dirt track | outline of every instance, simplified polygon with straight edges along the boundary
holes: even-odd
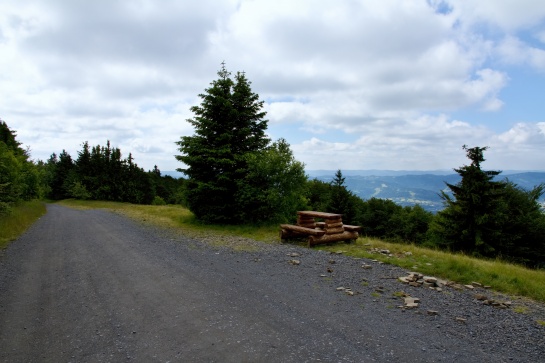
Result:
[[[256,252],[235,252],[225,248],[215,248],[183,236],[170,236],[160,231],[138,225],[121,216],[104,211],[80,211],[49,204],[48,212],[21,238],[11,244],[0,259],[0,362],[314,362],[510,362],[535,362],[545,356],[545,329],[537,324],[532,316],[477,305],[468,294],[454,291],[443,295],[421,289],[413,291],[424,301],[420,310],[405,311],[396,307],[403,303],[391,293],[407,288],[392,278],[405,272],[400,269],[378,264],[371,270],[357,269],[361,262],[347,257],[282,245],[266,247]],[[350,286],[358,293],[352,296],[336,291],[336,286]],[[288,253],[298,252],[301,265],[291,265]],[[439,311],[439,316],[426,315],[426,305]],[[467,324],[454,321],[459,314],[467,317]],[[379,296],[372,290],[379,285],[384,291]]]

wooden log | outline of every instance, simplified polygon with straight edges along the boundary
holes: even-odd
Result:
[[[327,219],[328,218],[332,218],[336,217],[341,218],[342,216],[341,214],[327,213],[323,212],[311,211],[297,211],[298,215],[305,216],[311,216],[317,218]]]
[[[297,225],[304,227],[311,228],[315,228],[316,224],[315,225],[315,220],[313,217],[309,217],[305,218],[301,216],[298,216],[297,223]]]
[[[331,223],[325,222],[325,227],[326,229],[333,228],[341,228],[343,227],[343,223],[341,222]]]
[[[361,226],[349,225],[345,225],[343,226],[345,230],[349,231],[353,231],[357,232],[361,230],[362,227]]]
[[[285,230],[298,233],[304,235],[306,235],[321,236],[325,234],[325,231],[320,229],[308,228],[294,225],[286,224],[281,224],[280,227],[284,230]]]
[[[317,222],[315,223],[317,228],[319,228],[324,229],[326,224],[324,223],[326,222]]]
[[[342,227],[334,228],[329,228],[327,227],[324,229],[326,234],[328,235],[335,234],[343,233],[344,232],[344,228],[341,226]]]
[[[280,237],[281,241],[286,241],[292,238],[297,238],[306,237],[309,235],[307,234],[303,234],[292,231],[291,230],[281,229],[280,232]]]
[[[333,242],[342,241],[347,241],[356,240],[359,236],[358,232],[352,232],[347,231],[337,234],[328,234],[321,236],[309,236],[308,243],[309,248],[314,245]]]

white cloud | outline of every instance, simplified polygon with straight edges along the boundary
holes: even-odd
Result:
[[[506,132],[499,135],[498,138],[504,144],[512,147],[513,146],[519,147],[521,145],[535,144],[540,145],[545,145],[545,123],[541,122],[536,124],[520,123],[515,124],[511,129]]]
[[[477,1],[469,0],[454,0],[452,1],[447,1],[454,10],[454,12],[458,18],[463,19],[463,23],[472,26],[483,23],[493,27],[497,27],[504,31],[511,32],[522,28],[526,29],[540,23],[545,17],[545,8],[541,0],[504,0],[500,1],[494,0],[481,0]]]
[[[274,136],[293,138],[295,153],[309,165],[318,163],[323,167],[345,163],[360,168],[429,168],[457,166],[464,156],[459,149],[465,143],[504,145],[524,136],[524,128],[496,132],[467,120],[452,120],[448,114],[461,110],[503,111],[502,91],[508,86],[510,64],[545,70],[545,53],[538,45],[525,43],[516,31],[527,30],[543,41],[542,21],[545,11],[539,1],[405,1],[389,0],[370,2],[312,0],[178,1],[64,1],[6,0],[0,6],[0,78],[0,115],[41,158],[64,148],[75,153],[82,141],[104,144],[108,138],[125,153],[132,151],[138,164],[150,169],[156,163],[163,171],[179,167],[173,157],[178,137],[192,133],[189,108],[201,101],[198,97],[214,78],[221,61],[226,60],[228,69],[246,71],[254,89],[266,101],[270,126],[287,133]],[[537,138],[533,148],[543,150]]]
[[[530,157],[531,153],[543,153],[545,149],[545,123],[532,124],[524,123],[515,124],[508,132],[497,135],[490,129],[480,126],[472,126],[465,122],[450,120],[445,116],[432,117],[426,116],[417,119],[390,124],[390,127],[370,126],[357,141],[348,143],[330,142],[314,137],[292,146],[309,170],[322,169],[363,169],[424,170],[447,169],[468,164],[461,145],[478,146],[488,146],[486,169],[505,169],[506,164],[512,169],[543,170],[541,160]]]
[[[533,47],[515,37],[508,36],[500,43],[497,49],[499,55],[507,63],[519,65],[528,65],[545,73],[545,49]]]

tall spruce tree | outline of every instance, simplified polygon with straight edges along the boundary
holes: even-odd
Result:
[[[432,227],[432,231],[437,237],[437,243],[453,250],[469,252],[485,256],[493,256],[496,250],[497,242],[501,237],[502,225],[504,218],[503,210],[505,182],[492,180],[502,171],[486,171],[481,169],[481,163],[485,161],[483,153],[488,147],[478,147],[468,148],[465,144],[463,148],[466,152],[467,157],[471,160],[471,164],[454,170],[463,178],[457,185],[446,183],[451,192],[452,196],[443,191],[441,192],[446,208],[438,214]]]
[[[237,222],[237,208],[236,197],[238,189],[238,180],[244,177],[246,170],[246,154],[262,150],[270,143],[265,134],[268,122],[264,119],[266,112],[262,111],[264,101],[259,101],[259,96],[251,91],[249,82],[243,73],[238,72],[233,81],[223,62],[218,74],[219,78],[211,83],[211,87],[206,89],[205,93],[198,95],[202,100],[201,104],[190,109],[196,116],[187,121],[193,125],[195,132],[193,136],[183,136],[177,143],[181,154],[175,157],[187,166],[178,170],[188,175],[185,198],[190,209],[199,219],[208,222],[230,223]]]

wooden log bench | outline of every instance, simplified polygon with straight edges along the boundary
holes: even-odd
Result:
[[[338,214],[310,211],[298,211],[297,225],[287,224],[281,224],[280,238],[283,242],[292,238],[308,238],[308,247],[319,244],[341,241],[355,241],[359,236],[358,232],[361,228],[360,226],[346,225],[342,224],[342,215]],[[324,220],[324,222],[316,222],[314,218],[319,218]]]
[[[297,225],[285,224],[281,224],[281,239],[286,240],[290,238],[293,238],[309,236],[323,236],[326,232],[323,230],[314,228],[302,227]]]

